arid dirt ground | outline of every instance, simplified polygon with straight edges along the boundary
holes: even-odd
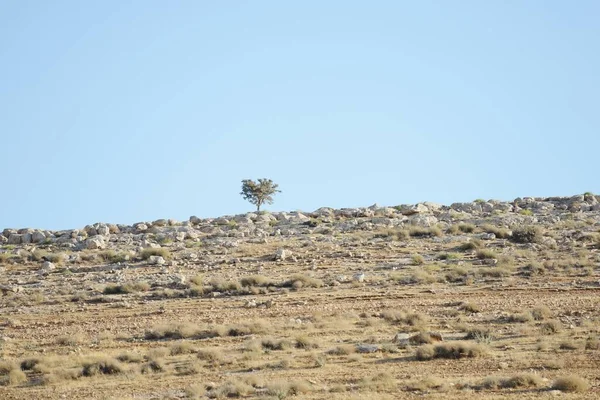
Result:
[[[298,232],[288,235],[277,232],[279,221],[264,225],[265,236],[238,235],[242,224],[220,222],[220,232],[199,229],[197,237],[171,241],[160,236],[161,227],[138,238],[146,243],[118,242],[119,233],[112,233],[108,245],[97,249],[65,248],[49,240],[36,244],[2,244],[2,267],[0,399],[196,399],[211,398],[396,399],[400,398],[527,399],[549,398],[600,399],[600,223],[599,212],[564,210],[557,212],[508,212],[504,214],[455,214],[427,226],[408,224],[342,229],[339,224],[366,217],[312,215]],[[224,241],[236,239],[235,246]]]

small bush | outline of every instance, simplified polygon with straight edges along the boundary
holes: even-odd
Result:
[[[177,355],[194,353],[196,350],[192,344],[188,342],[181,342],[173,345],[170,349],[170,354],[173,355]]]
[[[349,355],[355,353],[356,349],[356,347],[352,345],[341,345],[329,350],[327,353],[333,355]]]
[[[579,349],[580,345],[578,342],[569,340],[564,340],[560,343],[559,347],[560,349],[565,350],[575,350]]]
[[[479,259],[497,259],[498,257],[495,252],[489,249],[481,249],[476,252],[476,257]]]
[[[83,338],[80,334],[77,334],[73,335],[63,335],[59,336],[55,339],[55,343],[58,345],[69,346],[75,346],[80,344],[83,342]]]
[[[420,265],[424,264],[425,260],[423,256],[418,254],[416,254],[411,257],[411,258],[413,265]]]
[[[209,283],[213,291],[222,292],[231,292],[240,291],[241,287],[240,283],[235,281],[226,281],[220,278],[212,278]]]
[[[140,371],[142,374],[155,373],[163,372],[167,369],[163,361],[157,359],[153,359],[145,363],[140,367]]]
[[[146,248],[141,251],[140,256],[143,260],[147,260],[152,256],[160,256],[164,258],[166,260],[171,258],[172,257],[171,253],[168,249],[164,248]]]
[[[137,292],[144,292],[150,290],[150,285],[145,282],[139,282],[135,283],[120,285],[116,285],[112,284],[105,287],[102,293],[108,295],[119,294],[127,294]]]
[[[418,348],[415,355],[417,359],[422,361],[437,358],[450,359],[471,358],[483,356],[486,352],[486,348],[479,344],[475,344],[466,342],[456,342],[454,343],[442,343],[435,345],[425,345]]]
[[[537,375],[528,373],[522,373],[524,374],[519,374],[512,377],[489,377],[485,379],[479,387],[486,389],[513,388],[517,388],[538,387],[542,385],[543,381],[541,377]]]
[[[118,361],[113,359],[107,358],[101,358],[99,359],[83,361],[82,375],[88,377],[89,377],[101,374],[108,375],[112,375],[119,374],[124,372],[123,368]]]
[[[464,302],[460,304],[459,308],[467,313],[478,313],[480,312],[480,308],[477,304],[470,302]]]
[[[481,241],[477,240],[478,239],[475,239],[468,241],[460,245],[458,248],[461,251],[468,251],[475,250],[479,249],[482,245]]]
[[[520,313],[514,314],[511,315],[507,318],[508,322],[517,323],[524,323],[532,321],[534,319],[530,312],[525,311]]]
[[[267,277],[260,275],[250,275],[252,276],[243,277],[240,281],[241,286],[245,287],[252,286],[256,286],[263,287],[273,285],[273,280]]]
[[[412,237],[434,237],[434,236],[438,237],[442,235],[442,231],[437,227],[431,227],[427,228],[421,227],[411,227],[409,230],[409,236]]]
[[[106,250],[98,253],[99,257],[104,261],[112,264],[122,262],[129,260],[129,255],[125,253],[118,253],[113,250]]]
[[[475,225],[466,223],[460,223],[458,226],[458,230],[464,233],[473,233],[475,230]]]
[[[534,319],[538,321],[545,320],[543,319],[551,318],[553,315],[552,311],[546,306],[542,305],[535,308],[531,311],[531,313]]]
[[[143,358],[141,354],[137,353],[126,352],[121,354],[117,357],[117,360],[121,362],[132,363],[137,363],[142,362]]]
[[[318,346],[317,344],[311,341],[309,337],[304,335],[300,335],[295,338],[295,347],[297,348],[304,349],[308,349],[317,348]]]
[[[288,287],[292,288],[297,289],[304,287],[312,287],[317,288],[323,286],[323,281],[319,279],[310,277],[300,274],[295,274],[281,284],[282,287]]]
[[[552,385],[552,389],[561,391],[566,392],[584,392],[588,390],[590,386],[588,382],[582,378],[574,375],[569,376],[557,378]]]
[[[552,334],[556,334],[562,330],[562,324],[557,320],[549,320],[541,325],[540,328],[541,332],[548,335]]]
[[[518,227],[514,229],[512,233],[511,240],[516,243],[537,243],[541,242],[543,235],[541,228],[534,226],[530,225],[528,226]]]
[[[511,233],[511,231],[507,229],[493,226],[493,225],[486,224],[481,227],[482,230],[487,233],[491,233],[495,235],[496,237],[497,238],[502,239],[506,239],[510,237]]]
[[[175,324],[173,325],[161,325],[156,327],[152,329],[146,330],[145,335],[145,339],[149,340],[168,339],[184,339],[193,337],[200,334],[200,329],[194,325],[188,324]]]
[[[281,339],[267,338],[266,338],[261,341],[261,345],[264,349],[269,350],[284,350],[290,348],[291,345],[289,341]]]

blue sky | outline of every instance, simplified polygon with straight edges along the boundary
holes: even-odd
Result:
[[[269,210],[313,210],[321,206],[348,207],[434,201],[444,203],[494,198],[508,200],[520,196],[570,195],[587,191],[600,192],[598,152],[600,148],[600,3],[595,1],[284,1],[41,1],[9,0],[0,2],[0,161],[3,167],[0,209],[0,227],[73,228],[96,222],[130,223],[161,218],[187,219],[191,215],[207,217],[246,212],[254,208],[239,196],[241,179],[270,177],[283,189]]]

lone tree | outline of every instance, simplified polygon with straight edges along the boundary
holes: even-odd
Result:
[[[257,206],[257,213],[263,204],[273,204],[273,195],[282,191],[278,190],[278,185],[273,183],[271,179],[262,178],[264,179],[258,179],[258,182],[248,179],[242,180],[242,190],[240,193],[244,199]]]

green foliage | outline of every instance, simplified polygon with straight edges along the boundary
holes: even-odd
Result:
[[[257,182],[249,179],[242,180],[242,190],[240,194],[244,199],[257,206],[257,211],[260,211],[260,207],[264,204],[273,204],[273,195],[281,192],[278,187],[271,179],[261,178]]]

